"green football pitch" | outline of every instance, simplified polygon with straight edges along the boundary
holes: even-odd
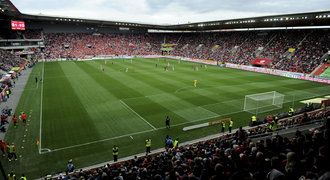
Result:
[[[322,96],[330,94],[328,85],[281,77],[219,67],[166,59],[148,59],[137,58],[129,59],[101,60],[78,62],[53,62],[39,63],[34,67],[15,113],[25,111],[29,117],[28,126],[10,127],[6,136],[6,141],[15,143],[17,147],[17,152],[20,157],[18,161],[12,162],[1,160],[6,172],[14,170],[16,174],[25,173],[30,179],[65,171],[67,160],[73,159],[75,166],[80,168],[112,160],[112,148],[115,144],[119,146],[119,157],[123,157],[144,152],[144,141],[147,137],[152,139],[152,149],[163,147],[164,137],[168,135],[177,138],[182,142],[218,133],[220,128],[214,126],[188,131],[181,131],[184,127],[229,117],[233,119],[235,127],[248,125],[251,114],[242,111],[245,95],[272,91],[276,91],[285,95],[285,103],[282,109],[278,109],[270,113],[287,111],[289,106],[302,106],[299,100]],[[165,115],[171,116],[171,129],[165,129]],[[193,80],[198,80],[197,88],[193,86]],[[164,71],[164,66],[170,64],[168,71]],[[43,80],[35,83],[35,77]],[[260,118],[266,114],[259,114]]]

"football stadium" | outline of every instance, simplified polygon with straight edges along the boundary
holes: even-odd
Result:
[[[0,0],[0,71],[1,75],[0,104],[1,115],[0,138],[0,179],[73,179],[104,180],[108,179],[125,180],[173,180],[270,179],[330,179],[329,138],[330,122],[330,11],[307,11],[267,15],[247,16],[201,21],[168,24],[164,22],[155,23],[114,20],[107,20],[88,18],[77,18],[69,13],[65,16],[23,13],[16,5],[15,0]]]

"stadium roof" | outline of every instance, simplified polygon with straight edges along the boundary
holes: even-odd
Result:
[[[14,6],[10,0],[0,0],[0,15],[3,14],[9,15],[13,16],[18,15],[20,14],[19,10]]]
[[[253,17],[274,15],[281,14],[321,11],[328,11],[330,6],[330,0],[305,0],[297,2],[296,0],[278,0],[274,1],[256,0],[252,0],[248,1],[244,0],[133,0],[46,0],[10,0],[22,13],[29,14],[40,14],[56,16],[71,16],[71,17],[113,21],[121,21],[165,25],[174,25],[186,23],[193,23],[207,21],[213,21],[231,19]]]
[[[312,26],[330,26],[330,11],[323,11],[321,12],[314,12],[294,14],[285,14],[273,16],[254,17],[248,18],[235,19],[215,21],[203,22],[186,24],[172,25],[160,25],[146,24],[125,22],[109,21],[100,20],[84,19],[73,18],[67,17],[56,17],[36,15],[32,15],[22,14],[23,19],[39,21],[52,21],[62,23],[76,23],[93,24],[105,27],[108,26],[112,26],[132,28],[143,28],[159,30],[169,30],[192,31],[203,31],[214,30],[229,29],[252,28],[282,27]]]
[[[330,26],[330,11],[325,11],[302,13],[288,14],[284,14],[268,16],[245,18],[224,20],[203,22],[191,23],[187,24],[169,25],[161,25],[138,23],[127,22],[111,21],[102,20],[86,19],[67,17],[52,16],[23,14],[8,0],[0,0],[0,11],[6,15],[17,19],[33,21],[43,21],[59,23],[76,23],[86,24],[104,27],[118,27],[140,29],[168,30],[175,31],[207,31],[229,29],[254,28],[288,27],[311,26]]]

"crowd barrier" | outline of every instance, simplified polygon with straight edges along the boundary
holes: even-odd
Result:
[[[226,67],[231,68],[238,69],[255,72],[280,76],[297,79],[312,81],[321,83],[330,84],[330,80],[329,79],[325,79],[314,77],[312,77],[302,73],[292,72],[279,70],[266,68],[249,66],[236,64],[228,63],[226,63]]]

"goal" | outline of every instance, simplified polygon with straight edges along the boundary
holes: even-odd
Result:
[[[255,114],[266,112],[282,108],[284,99],[284,95],[275,91],[271,91],[271,92],[260,93],[247,95],[245,97],[244,104],[244,108],[243,110],[250,113]]]

